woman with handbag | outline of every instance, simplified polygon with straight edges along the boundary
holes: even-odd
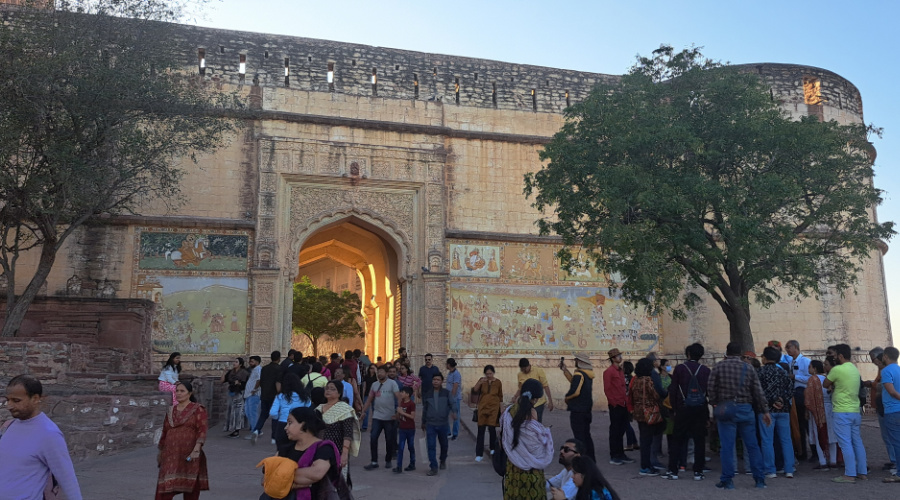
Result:
[[[633,415],[639,426],[641,457],[641,463],[640,476],[657,476],[660,472],[652,465],[651,448],[654,437],[661,434],[665,427],[665,422],[661,414],[661,405],[666,393],[659,384],[655,383],[651,375],[654,369],[653,361],[646,357],[638,361],[635,370],[635,375],[628,393],[629,406],[633,409]]]
[[[496,428],[499,424],[499,418],[503,399],[502,384],[500,380],[495,378],[495,368],[491,365],[487,365],[483,370],[484,375],[476,384],[472,390],[473,395],[477,394],[478,401],[475,413],[478,430],[476,442],[476,462],[481,462],[483,458],[485,429],[489,435],[489,448],[492,456],[496,448]]]
[[[543,385],[535,379],[528,379],[523,383],[518,401],[504,411],[501,417],[501,446],[507,457],[506,470],[503,479],[503,500],[546,500],[546,495],[544,469],[552,462],[555,456],[552,436],[549,428],[538,422],[534,402],[543,396]]]
[[[177,402],[167,413],[159,443],[158,465],[159,469],[155,500],[172,500],[176,494],[183,493],[185,500],[199,500],[200,491],[209,490],[206,457],[202,450],[207,434],[207,413],[204,407],[197,403],[192,394],[193,389],[189,382],[177,382],[175,395]]]
[[[285,430],[289,439],[294,442],[290,445],[279,449],[278,455],[296,461],[298,466],[295,472],[291,491],[285,499],[296,500],[340,499],[344,500],[353,499],[340,473],[340,452],[331,440],[322,440],[318,436],[325,431],[326,425],[317,411],[307,407],[299,407],[291,410]]]

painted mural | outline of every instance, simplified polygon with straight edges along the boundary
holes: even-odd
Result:
[[[646,315],[643,308],[637,308],[611,296],[608,288],[569,286],[556,286],[552,287],[474,283],[451,283],[450,288],[450,349],[456,351],[495,352],[542,351],[573,351],[604,352],[614,347],[629,351],[651,351],[657,346],[659,334],[658,318]]]
[[[139,248],[139,267],[143,270],[189,270],[212,271],[246,271],[248,266],[249,235],[241,234],[223,234],[198,232],[142,231],[140,235]]]
[[[452,244],[450,250],[451,259],[450,268],[450,275],[458,277],[477,277],[500,278],[500,250],[499,246],[459,244]]]
[[[147,298],[158,304],[152,324],[152,343],[154,352],[163,353],[178,351],[184,354],[216,354],[244,352],[247,326],[248,294],[248,279],[244,277],[161,276],[140,274],[136,285],[138,298]]]

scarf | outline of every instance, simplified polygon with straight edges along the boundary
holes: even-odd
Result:
[[[351,438],[351,442],[350,455],[356,457],[358,455],[361,438],[361,433],[358,420],[355,412],[351,406],[343,401],[339,401],[326,411],[323,411],[323,404],[316,408],[316,409],[322,416],[324,422],[328,425],[343,421],[347,419],[352,419],[352,424],[353,432]]]
[[[501,418],[501,437],[502,445],[507,454],[509,461],[518,468],[527,471],[533,469],[543,470],[551,464],[554,458],[554,446],[551,431],[536,420],[525,420],[520,427],[519,442],[517,447],[513,448],[512,410],[517,409],[518,405],[513,405],[505,410]]]
[[[807,388],[804,393],[805,404],[809,415],[813,418],[818,428],[823,428],[826,424],[826,419],[823,389],[821,382],[818,375],[813,375],[808,378]]]
[[[170,427],[177,427],[185,424],[189,421],[196,411],[202,407],[199,403],[189,402],[185,409],[180,411],[176,415],[174,406],[169,408],[167,417]]]
[[[311,466],[315,459],[314,457],[317,450],[322,446],[332,446],[336,459],[338,470],[342,466],[340,462],[340,453],[334,443],[328,440],[321,440],[314,443],[307,448],[297,463],[297,468],[303,468]],[[297,500],[312,500],[311,495],[311,488],[301,488],[297,490]],[[321,481],[328,481],[329,476],[327,472]]]

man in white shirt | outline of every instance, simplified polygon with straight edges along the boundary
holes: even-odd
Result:
[[[258,419],[261,400],[260,399],[261,391],[260,387],[261,379],[261,360],[260,356],[250,356],[249,363],[250,375],[245,386],[244,393],[244,412],[247,419],[251,426],[255,425]],[[244,439],[252,440],[253,434],[252,432]]]
[[[560,449],[559,458],[559,463],[564,466],[563,470],[555,476],[547,480],[546,487],[548,493],[552,499],[558,490],[565,494],[565,499],[572,500],[576,498],[578,488],[573,481],[572,462],[575,457],[581,456],[584,449],[584,444],[579,440],[572,438],[567,440]]]
[[[791,357],[790,366],[790,375],[794,382],[794,401],[801,440],[800,445],[801,453],[798,458],[801,460],[807,459],[807,447],[808,439],[809,430],[805,402],[805,391],[809,376],[809,369],[810,359],[800,353],[800,348],[798,340],[789,340],[785,346],[786,353]],[[815,455],[815,450],[811,452]]]

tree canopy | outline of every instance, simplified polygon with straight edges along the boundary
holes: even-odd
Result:
[[[327,336],[334,340],[363,336],[365,332],[361,324],[361,300],[358,295],[346,290],[340,293],[334,292],[326,288],[317,287],[311,283],[308,277],[304,276],[299,282],[294,283],[293,290],[292,325],[296,333],[305,334],[312,344],[314,355],[318,356],[318,341],[323,336]]]
[[[766,308],[783,296],[816,297],[825,290],[842,292],[854,286],[864,261],[895,233],[891,222],[878,223],[873,212],[882,201],[881,191],[873,187],[872,148],[867,137],[877,129],[860,124],[841,124],[807,115],[795,121],[784,111],[758,76],[705,58],[697,47],[678,52],[664,45],[649,57],[641,57],[617,85],[598,85],[585,100],[566,109],[565,124],[540,154],[546,166],[525,178],[525,195],[534,197],[533,206],[547,214],[537,222],[542,234],[557,233],[567,244],[559,256],[571,263],[572,247],[583,247],[599,271],[622,276],[621,291],[630,302],[647,305],[654,311],[668,309],[678,319],[699,302],[702,289],[721,307],[731,325],[730,338],[751,349],[750,300]]]
[[[231,114],[241,107],[236,95],[214,88],[188,72],[173,22],[184,18],[185,8],[197,3],[190,0],[57,0],[54,8],[45,8],[47,2],[35,2],[35,6],[1,10],[0,63],[0,200],[0,269],[7,284],[7,317],[1,335],[14,335],[67,238],[80,226],[100,217],[134,212],[157,199],[176,207],[180,200],[181,163],[220,147],[238,124],[222,112],[227,108]],[[16,294],[17,262],[22,253],[31,250],[40,254],[38,266],[21,296]]]

